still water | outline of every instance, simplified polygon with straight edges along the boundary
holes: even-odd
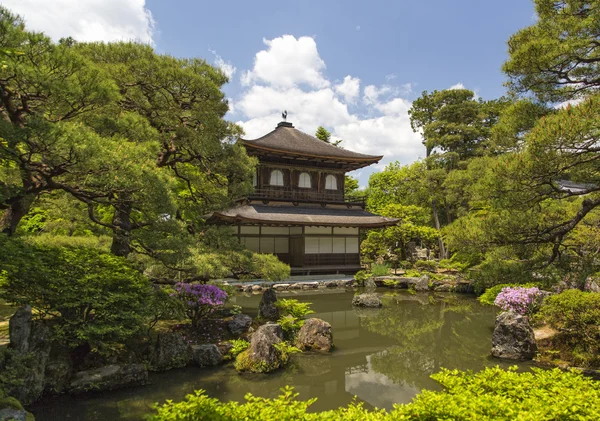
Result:
[[[302,399],[317,397],[318,401],[312,406],[313,410],[333,409],[351,402],[355,396],[367,406],[391,409],[393,404],[409,402],[421,389],[439,389],[437,383],[428,377],[442,367],[476,371],[499,362],[489,357],[491,339],[496,311],[494,307],[481,305],[471,296],[448,294],[411,294],[406,291],[379,290],[384,296],[384,308],[377,310],[356,310],[351,307],[353,292],[340,290],[319,290],[309,292],[285,293],[278,296],[311,302],[314,315],[331,323],[334,336],[335,349],[331,354],[323,355],[306,353],[294,355],[292,364],[286,369],[267,375],[238,375],[231,365],[210,369],[186,368],[150,375],[151,384],[147,386],[75,397],[64,396],[46,399],[31,408],[38,421],[79,420],[85,421],[116,420],[140,420],[152,411],[153,404],[170,399],[177,401],[197,389],[204,389],[210,396],[225,400],[243,401],[244,395],[249,392],[259,396],[275,397],[283,385],[293,385]],[[235,304],[242,306],[244,313],[255,316],[260,298],[256,295],[239,295],[233,298]]]

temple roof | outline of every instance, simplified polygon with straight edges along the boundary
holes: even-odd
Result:
[[[355,152],[329,144],[314,137],[295,129],[291,123],[281,122],[273,131],[257,139],[251,140],[242,139],[243,144],[249,149],[253,149],[262,152],[268,152],[281,155],[318,158],[340,162],[355,163],[351,167],[358,168],[363,167],[378,162],[383,156],[368,155]]]
[[[233,223],[239,222],[272,225],[326,226],[355,227],[363,227],[374,228],[394,225],[400,220],[393,218],[378,216],[359,208],[355,209],[310,207],[250,205],[242,205],[224,211],[214,212],[208,217],[207,222],[212,223],[222,222]]]

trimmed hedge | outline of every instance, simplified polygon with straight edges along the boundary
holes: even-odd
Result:
[[[248,421],[291,420],[345,421],[448,420],[513,420],[532,421],[558,419],[567,420],[600,420],[600,383],[584,377],[577,372],[564,372],[558,369],[548,370],[533,368],[531,372],[517,373],[515,366],[506,371],[495,366],[477,373],[443,370],[432,377],[444,386],[445,390],[440,392],[424,391],[415,397],[411,403],[404,405],[396,405],[392,411],[367,410],[359,403],[335,410],[313,413],[306,412],[316,400],[296,401],[297,395],[290,386],[282,389],[282,394],[276,399],[261,398],[248,394],[244,403],[224,402],[208,397],[200,390],[179,403],[168,402],[162,406],[157,406],[157,414],[150,417],[149,421],[198,421],[202,420],[221,421],[244,420]]]

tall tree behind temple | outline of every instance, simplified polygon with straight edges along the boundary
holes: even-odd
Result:
[[[327,143],[337,146],[343,141],[341,140],[333,141],[332,143],[331,138],[331,133],[323,127],[319,126],[316,131],[315,136],[317,138]]]

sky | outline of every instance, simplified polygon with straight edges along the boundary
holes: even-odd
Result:
[[[535,22],[533,2],[529,0],[484,1],[480,0],[363,1],[355,0],[252,1],[136,0],[0,0],[0,4],[23,16],[29,29],[44,32],[55,40],[68,36],[80,41],[104,41],[135,40],[153,45],[157,52],[180,57],[200,57],[222,69],[231,79],[223,89],[230,103],[230,111],[225,118],[242,125],[249,140],[274,130],[283,110],[288,110],[288,120],[298,129],[312,135],[320,124],[330,131],[335,139],[342,139],[341,147],[363,153],[385,156],[380,163],[353,173],[364,187],[371,173],[394,161],[407,164],[425,156],[419,133],[412,132],[408,114],[412,101],[424,91],[466,87],[484,99],[494,99],[505,93],[502,65],[507,57],[507,39],[516,31]]]

